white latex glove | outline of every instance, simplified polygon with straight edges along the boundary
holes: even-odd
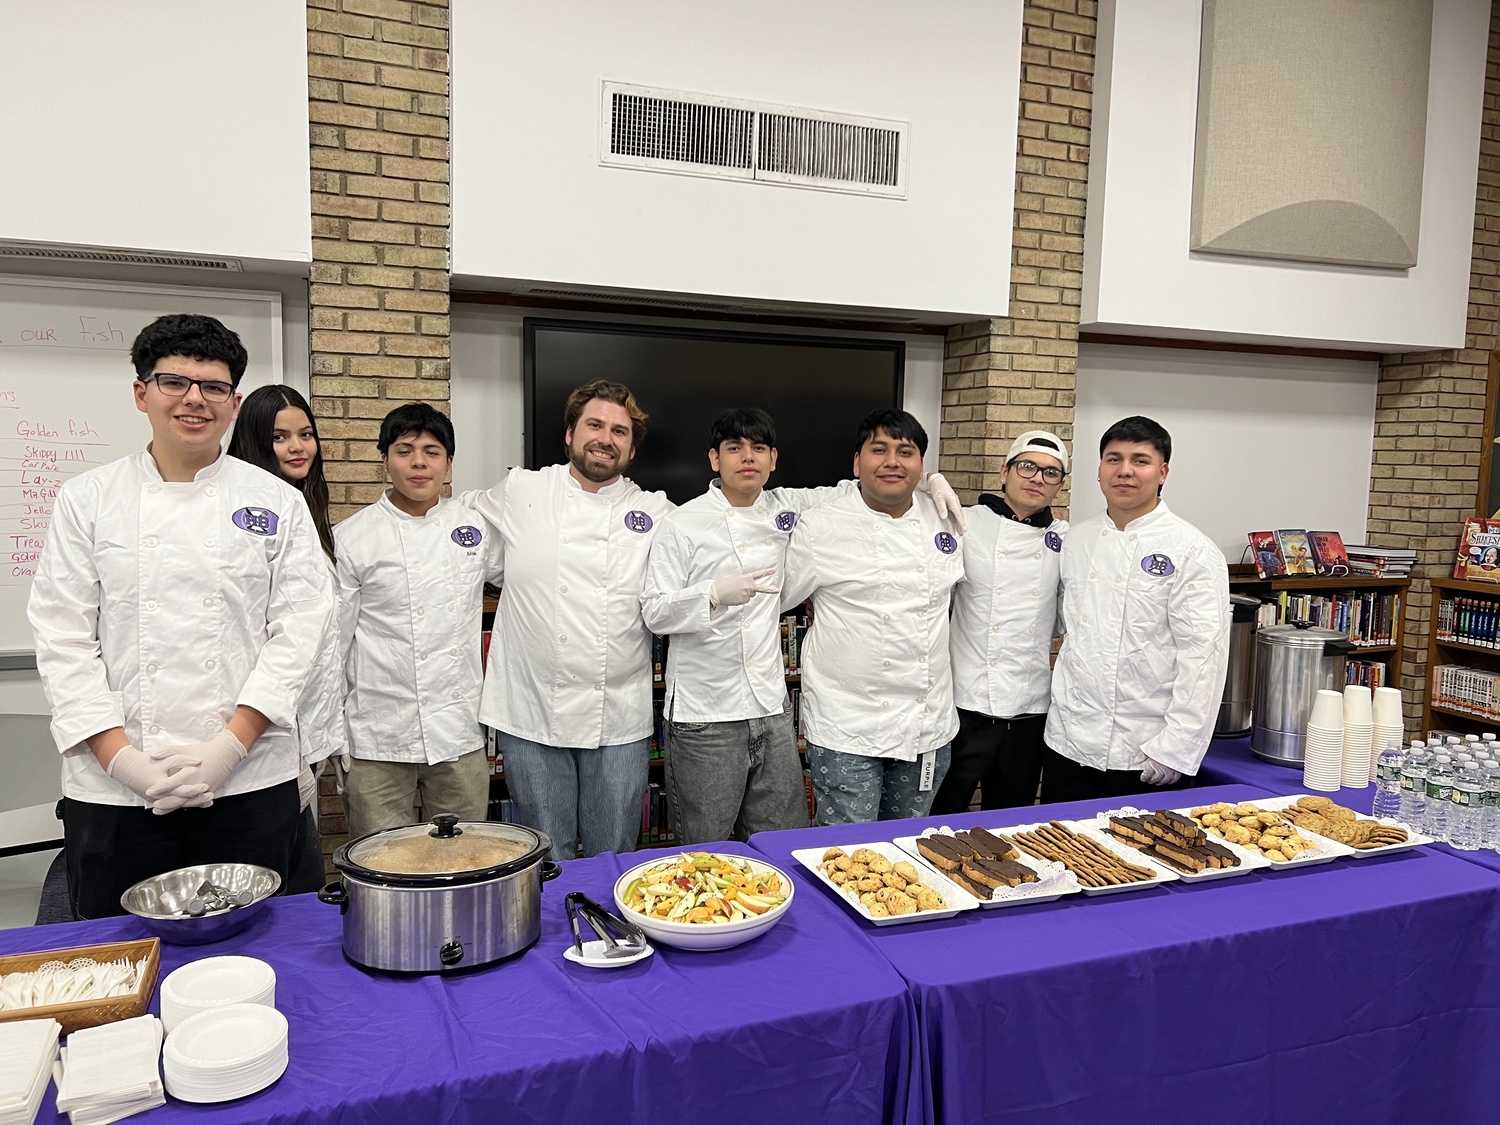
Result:
[[[336,789],[338,794],[343,795],[346,791],[346,787],[352,761],[352,754],[346,753],[335,755],[331,759],[334,763]]]
[[[153,786],[145,795],[153,803],[153,811],[161,814],[190,803],[194,807],[208,807],[232,772],[246,757],[248,751],[226,727],[206,742],[182,747],[180,752],[195,759],[195,763],[182,768],[165,781]],[[182,800],[179,804],[174,789],[202,784],[205,788],[198,799]]]
[[[710,603],[713,608],[742,605],[749,602],[758,594],[774,594],[779,592],[780,586],[764,582],[777,572],[775,567],[763,569],[732,577],[716,580],[710,588]]]
[[[187,790],[179,803],[171,807],[176,808],[207,791],[183,783],[173,776],[186,767],[200,765],[200,759],[183,753],[173,752],[159,758],[150,756],[127,744],[115,754],[106,772],[109,776],[125,785],[152,806],[151,791],[165,785],[164,793],[173,793],[178,787]]]
[[[317,794],[317,780],[312,770],[304,764],[298,777],[299,801],[299,811],[305,811]]]
[[[918,485],[918,489],[926,489],[937,508],[940,516],[953,524],[961,535],[966,531],[966,522],[962,504],[956,493],[940,473],[931,473]]]
[[[1181,773],[1147,757],[1140,775],[1140,780],[1149,785],[1160,786],[1173,784],[1181,778]]]

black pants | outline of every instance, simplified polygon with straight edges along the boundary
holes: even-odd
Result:
[[[70,895],[76,917],[87,919],[126,914],[119,897],[135,882],[178,868],[216,862],[252,863],[278,872],[286,886],[300,809],[297,781],[293,780],[249,793],[218,798],[205,809],[185,808],[159,817],[144,807],[106,805],[69,799],[63,801],[64,851]]]
[[[960,729],[952,744],[950,767],[933,800],[931,816],[965,812],[970,806],[976,786],[981,787],[981,807],[988,810],[1034,804],[1041,771],[1045,714],[1002,719],[971,711],[959,709]]]
[[[283,894],[299,894],[316,892],[326,883],[324,862],[318,821],[312,805],[299,814],[294,835],[290,871]]]
[[[1149,785],[1141,780],[1139,769],[1123,770],[1102,770],[1080,764],[1046,746],[1043,757],[1042,803],[1047,804],[1183,789],[1192,782],[1187,776],[1170,785],[1162,786]]]

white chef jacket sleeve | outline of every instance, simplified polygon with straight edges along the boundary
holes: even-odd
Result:
[[[335,755],[347,752],[348,742],[343,713],[345,690],[342,658],[344,653],[338,630],[337,614],[330,616],[298,711],[299,741],[304,764],[315,764]]]
[[[101,594],[91,531],[78,511],[70,492],[64,487],[57,497],[46,544],[34,576],[27,611],[35,639],[37,666],[51,712],[51,729],[59,752],[84,751],[83,741],[93,735],[125,724],[122,693],[111,690],[97,634]]]
[[[338,663],[343,675],[345,697],[353,690],[353,652],[356,628],[360,612],[361,582],[350,545],[346,540],[336,536],[336,633],[339,645]]]
[[[640,597],[642,618],[650,631],[659,635],[711,631],[711,594],[712,579],[689,584],[688,580],[692,561],[692,546],[674,520],[668,519],[658,530],[650,548],[642,592]]]
[[[1163,730],[1139,748],[1144,755],[1186,775],[1195,775],[1210,744],[1220,707],[1227,670],[1230,623],[1227,567],[1222,555],[1214,550],[1189,554],[1186,567],[1168,597],[1168,624],[1175,650],[1175,674]]]
[[[460,503],[479,512],[483,517],[497,537],[502,524],[507,477],[504,477],[488,490],[468,490],[455,496]]]
[[[332,580],[313,521],[300,497],[288,509],[287,528],[271,566],[271,590],[267,605],[266,638],[248,678],[239,691],[236,702],[261,712],[274,726],[295,730],[297,706],[313,667],[335,606]]]
[[[780,599],[782,613],[805,602],[821,583],[817,567],[817,521],[800,521],[790,536],[785,560]]]
[[[787,502],[796,513],[801,513],[830,502],[859,489],[859,481],[852,479],[841,481],[838,485],[800,488],[785,488],[777,490],[779,497]]]

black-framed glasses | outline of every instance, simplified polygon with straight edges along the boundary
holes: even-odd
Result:
[[[219,403],[228,401],[234,392],[234,387],[231,383],[215,380],[200,380],[169,373],[158,373],[139,377],[142,382],[154,381],[161,392],[172,397],[184,397],[191,386],[197,386],[203,398],[208,402]]]
[[[1033,479],[1040,473],[1044,481],[1049,484],[1060,483],[1066,474],[1060,467],[1052,466],[1042,466],[1032,461],[1023,459],[1018,459],[1010,463],[1024,479]]]

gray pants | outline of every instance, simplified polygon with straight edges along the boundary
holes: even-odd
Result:
[[[450,761],[436,764],[379,761],[355,758],[351,764],[345,791],[350,839],[372,832],[414,823],[414,797],[418,788],[422,790],[424,813],[428,818],[439,813],[452,813],[467,821],[486,820],[489,795],[489,765],[483,750],[474,750]]]
[[[668,722],[665,778],[673,829],[680,844],[697,844],[732,839],[746,840],[754,832],[807,827],[808,819],[804,780],[789,705],[778,715],[756,719],[706,723]]]

